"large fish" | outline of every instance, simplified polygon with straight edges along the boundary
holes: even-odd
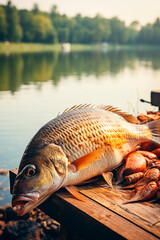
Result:
[[[83,182],[98,175],[104,174],[120,165],[125,155],[131,151],[141,142],[150,140],[160,144],[160,120],[141,125],[137,124],[137,120],[131,115],[124,113],[113,107],[105,106],[79,105],[65,111],[65,112],[49,122],[38,131],[26,148],[21,160],[13,189],[13,193],[12,206],[20,206],[18,215],[23,215],[43,202],[53,193],[60,188],[64,187],[76,197],[82,199],[72,186]]]

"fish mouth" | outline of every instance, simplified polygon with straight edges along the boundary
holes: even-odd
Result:
[[[14,194],[12,198],[12,207],[18,206],[17,213],[20,217],[21,216],[25,214],[32,209],[33,209],[35,204],[38,200],[40,196],[40,193],[38,192],[32,192],[34,193],[18,194]]]
[[[60,183],[54,184],[54,183],[47,189],[48,190],[43,192],[39,191],[39,192],[37,191],[28,193],[18,194],[13,194],[12,201],[12,207],[18,206],[17,212],[18,216],[22,216],[31,210],[35,208],[45,201],[47,199],[56,191],[61,187],[66,177],[66,175],[65,175]]]

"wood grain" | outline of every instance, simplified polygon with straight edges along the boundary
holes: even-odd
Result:
[[[54,194],[42,204],[38,207],[51,217],[59,222],[63,228],[59,239],[67,240],[70,239],[79,240],[84,239],[88,240],[90,239],[94,240],[113,239],[146,240],[153,240],[160,239],[160,211],[159,204],[155,204],[147,202],[140,203],[124,204],[124,201],[130,196],[130,191],[117,189],[114,185],[114,188],[105,188],[104,182],[98,181],[98,182],[77,187],[83,196],[85,202],[80,201],[71,196],[66,190],[62,189]],[[11,193],[16,174],[16,171],[10,171],[10,179]],[[102,182],[104,186],[101,186]]]
[[[122,190],[114,188],[113,189],[109,188],[106,189],[95,185],[89,188],[86,186],[81,187],[80,190],[81,193],[100,204],[110,210],[122,216],[135,224],[152,233],[158,237],[160,237],[160,224],[158,224],[160,221],[160,211],[159,204],[155,204],[147,202],[124,204],[125,200],[129,197],[129,192],[131,191]]]
[[[85,239],[137,239],[149,240],[150,239],[159,239],[153,234],[151,234],[147,231],[129,221],[125,218],[119,215],[105,207],[92,200],[87,197],[84,197],[85,201],[86,202],[82,202],[78,200],[73,198],[70,194],[66,192],[61,190],[55,194],[43,204],[40,207],[43,211],[61,223],[68,231],[78,235],[80,238]]]

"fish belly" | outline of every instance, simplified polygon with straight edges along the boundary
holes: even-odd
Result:
[[[64,187],[72,185],[76,185],[82,183],[87,180],[94,177],[102,174],[102,173],[111,171],[117,167],[122,163],[124,156],[134,148],[136,144],[132,145],[131,144],[127,144],[123,146],[123,149],[119,149],[111,150],[111,149],[104,153],[102,153],[102,155],[99,159],[94,162],[93,162],[87,167],[77,172],[73,172],[72,170],[69,170],[68,173],[66,180],[63,185],[62,187]]]

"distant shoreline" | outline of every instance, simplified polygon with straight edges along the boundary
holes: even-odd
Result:
[[[51,44],[33,43],[11,43],[7,44],[4,42],[0,42],[0,54],[4,54],[21,53],[30,53],[43,52],[54,51],[58,51],[58,52],[62,51],[62,47],[61,44],[57,43],[58,44]],[[81,44],[72,44],[71,46],[71,50],[75,51],[88,50],[100,49],[101,47],[101,45]]]
[[[4,42],[0,42],[0,54],[5,54],[7,55],[17,53],[36,53],[41,52],[58,51],[58,52],[62,51],[62,49],[61,44],[51,44],[31,43],[10,43],[8,44]],[[100,44],[72,44],[71,47],[71,51],[76,51],[99,50],[103,51],[110,50],[121,50],[119,49],[128,50],[150,50],[159,49],[160,51],[160,46],[156,45],[114,45],[110,44],[106,46],[104,46]]]

